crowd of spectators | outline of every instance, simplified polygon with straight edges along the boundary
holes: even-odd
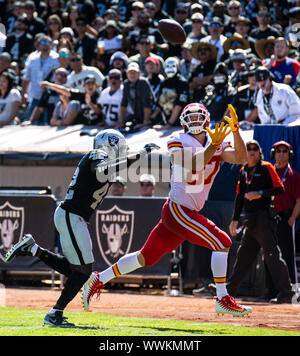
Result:
[[[153,126],[158,129],[179,126],[179,115],[184,105],[191,101],[202,102],[210,112],[212,121],[220,121],[226,113],[228,104],[232,104],[237,110],[241,126],[251,127],[255,124],[264,123],[288,124],[300,119],[300,60],[299,55],[300,1],[240,0],[221,1],[199,0],[155,0],[151,1],[115,0],[36,0],[14,1],[0,1],[1,23],[5,26],[7,39],[4,47],[0,47],[0,126],[18,124],[25,126],[30,124],[59,126],[80,124],[115,128],[131,132]],[[186,31],[187,39],[183,45],[176,45],[166,42],[158,30],[158,21],[164,18],[176,19]]]

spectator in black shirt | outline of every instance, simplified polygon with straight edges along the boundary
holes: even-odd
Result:
[[[255,65],[247,70],[244,74],[248,81],[248,84],[241,86],[237,89],[237,93],[234,99],[232,104],[236,110],[239,120],[240,124],[243,124],[243,121],[247,121],[251,122],[254,121],[259,123],[259,119],[257,117],[257,112],[255,109],[255,103],[257,91],[256,85],[255,74]]]
[[[206,93],[205,88],[209,83],[213,77],[213,73],[216,65],[217,52],[217,48],[208,42],[198,42],[193,44],[191,52],[193,57],[199,60],[200,64],[195,67],[191,74],[189,81],[189,88],[192,94],[193,100],[195,103],[203,99]]]
[[[189,97],[188,82],[184,78],[180,76],[179,69],[179,62],[178,58],[174,57],[168,57],[165,62],[165,72],[167,77],[161,84],[157,96],[157,108],[151,116],[152,121],[162,123],[167,123],[163,127],[163,129],[168,129],[172,126],[180,126],[179,117],[183,107],[189,102]],[[161,115],[160,119],[157,118]]]
[[[264,39],[270,36],[274,36],[276,38],[282,36],[282,34],[279,30],[274,27],[270,25],[271,19],[270,12],[269,14],[268,8],[262,6],[259,10],[256,18],[258,23],[258,27],[256,27],[250,31],[249,35],[256,40]]]
[[[236,94],[236,90],[230,83],[228,79],[228,68],[223,62],[219,62],[216,66],[214,71],[212,80],[213,84],[207,86],[207,94],[203,100],[201,101],[206,107],[210,113],[210,117],[211,121],[219,122],[224,116],[227,110],[229,104],[233,104],[232,103]]]
[[[9,34],[8,35],[6,41],[6,46],[3,51],[10,53],[13,61],[19,61],[24,54],[32,52],[34,50],[33,43],[33,37],[27,32],[28,26],[28,21],[26,17],[21,16],[16,19],[15,25],[15,31]]]
[[[28,21],[28,32],[34,37],[37,33],[41,33],[46,32],[46,25],[44,21],[44,20],[37,16],[36,15],[36,7],[34,2],[30,0],[27,0],[24,5],[25,14]]]
[[[90,66],[92,61],[95,56],[95,54],[97,46],[97,39],[93,36],[91,34],[87,33],[87,21],[85,17],[81,16],[79,16],[76,20],[76,27],[78,34],[73,44],[74,50],[78,53],[80,54],[83,59],[83,63],[88,66]]]

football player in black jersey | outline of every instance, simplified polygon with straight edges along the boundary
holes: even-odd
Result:
[[[5,257],[5,261],[9,262],[16,256],[36,256],[47,265],[62,274],[68,277],[60,296],[55,305],[45,316],[44,321],[45,325],[70,327],[75,325],[68,322],[63,315],[63,311],[80,290],[92,272],[92,265],[94,261],[91,238],[87,227],[87,223],[97,207],[103,200],[107,193],[116,173],[122,169],[129,166],[143,156],[158,148],[155,144],[146,144],[138,154],[128,155],[128,148],[125,138],[118,130],[107,129],[99,132],[95,137],[93,150],[85,154],[77,166],[64,200],[57,208],[54,215],[54,223],[59,233],[63,256],[58,255],[44,249],[37,245],[32,235],[26,234],[21,241],[12,247]]]

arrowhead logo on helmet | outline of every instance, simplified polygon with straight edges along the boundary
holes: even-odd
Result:
[[[197,134],[204,132],[206,127],[209,127],[210,123],[210,115],[207,109],[204,105],[197,103],[192,103],[188,105],[183,109],[183,110],[180,117],[180,122],[186,133]]]

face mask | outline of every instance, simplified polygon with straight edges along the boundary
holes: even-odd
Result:
[[[224,84],[226,81],[226,76],[224,75],[218,75],[213,77],[215,78],[213,79],[215,84]]]
[[[171,61],[165,64],[165,72],[168,78],[170,78],[174,77],[177,73],[177,64],[175,62]]]

